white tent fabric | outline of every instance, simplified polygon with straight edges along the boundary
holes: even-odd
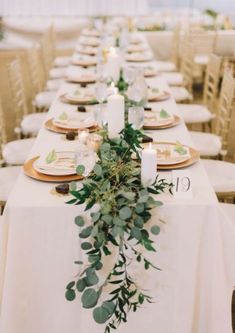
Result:
[[[58,15],[69,16],[82,15],[80,16],[89,15],[142,15],[148,12],[148,0],[76,0],[19,0],[0,0],[0,15],[31,16],[47,16]]]

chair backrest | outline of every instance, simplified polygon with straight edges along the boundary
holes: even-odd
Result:
[[[194,48],[195,54],[198,54],[209,55],[215,51],[215,48],[217,40],[217,32],[215,31],[212,33],[209,32],[201,29],[194,29],[196,30],[191,30],[186,33],[184,39],[185,37],[186,42],[188,42],[192,43]]]
[[[203,98],[203,102],[208,108],[212,113],[216,113],[216,107],[215,107],[217,99],[219,86],[220,76],[221,62],[221,58],[215,55],[216,54],[211,54],[209,60],[207,67],[205,79],[204,88]]]
[[[170,60],[175,64],[178,69],[179,66],[179,51],[180,39],[180,35],[181,29],[179,24],[177,24],[174,29],[173,32],[171,44],[171,49]]]
[[[180,70],[183,75],[184,83],[185,86],[189,91],[191,94],[193,90],[193,78],[194,58],[194,49],[192,44],[190,43],[185,43],[184,48],[183,56],[182,57],[180,66]]]
[[[8,64],[10,81],[11,85],[12,93],[16,109],[16,122],[20,127],[20,123],[23,117],[27,115],[29,112],[26,99],[25,88],[24,84],[23,77],[20,60],[21,59],[17,58]]]
[[[41,91],[43,91],[43,89],[45,85],[46,79],[44,71],[42,58],[40,57],[41,53],[41,52],[40,48],[36,47],[27,50],[27,53],[30,71],[31,80],[32,84],[33,96],[34,96]]]
[[[5,126],[5,118],[4,118],[2,102],[1,97],[0,96],[0,166],[1,166],[3,162],[2,150],[3,144],[7,142]]]
[[[21,71],[23,74],[23,79],[25,90],[26,100],[28,109],[31,110],[32,106],[32,102],[34,95],[33,97],[32,82],[30,72],[29,63],[28,61],[27,50],[19,49],[11,49],[13,50],[1,51],[0,52],[0,67],[3,68],[7,68],[7,64],[14,60],[17,56],[20,60],[21,66]],[[5,88],[0,86],[1,87],[0,91]]]
[[[45,74],[47,78],[48,77],[49,71],[53,65],[53,63],[55,55],[55,42],[54,31],[53,26],[50,26],[50,27],[43,35],[40,41],[41,56],[42,56]]]
[[[231,72],[227,70],[226,70],[223,77],[222,85],[220,94],[219,103],[216,120],[216,134],[220,136],[222,139],[222,148],[226,154],[226,152],[228,148],[229,136],[231,122],[232,112],[234,109],[235,86],[235,80]]]
[[[21,133],[20,126],[23,115],[27,114],[28,110],[24,93],[24,89],[23,85],[22,78],[20,71],[20,61],[17,57],[16,59],[9,63],[4,67],[0,66],[0,78],[1,76],[0,85],[1,106],[0,115],[0,127],[1,125],[0,138],[1,144],[20,138]],[[4,87],[1,84],[2,79],[4,82]]]

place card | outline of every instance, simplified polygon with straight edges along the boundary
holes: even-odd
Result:
[[[192,176],[191,171],[187,170],[176,170],[172,171],[172,182],[174,186],[173,187],[172,192],[175,199],[185,200],[189,200],[193,198],[192,183]]]

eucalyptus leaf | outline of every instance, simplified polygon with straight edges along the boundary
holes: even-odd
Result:
[[[142,239],[142,235],[140,229],[136,227],[133,227],[131,230],[131,236],[139,241]]]
[[[82,238],[88,238],[91,234],[92,230],[92,226],[88,226],[90,227],[87,227],[83,229],[82,230],[79,234],[79,237]]]
[[[94,173],[98,176],[101,176],[102,174],[102,168],[99,164],[95,164],[95,165],[93,169]]]
[[[157,225],[153,225],[155,226],[152,226],[150,230],[151,230],[152,234],[157,235],[160,233],[160,227]]]
[[[81,248],[84,250],[88,250],[92,248],[92,244],[88,242],[85,242],[81,243]]]
[[[75,219],[75,224],[80,227],[83,227],[85,223],[85,222],[82,216],[77,216]]]
[[[74,290],[70,289],[67,289],[65,295],[65,296],[68,301],[72,301],[76,298],[76,294]]]
[[[98,293],[92,288],[87,288],[83,293],[81,298],[82,304],[84,308],[92,308],[97,304],[98,298]]]
[[[129,219],[131,217],[132,213],[132,211],[129,207],[125,206],[126,207],[121,208],[119,212],[119,215],[120,219],[125,220]]]
[[[83,175],[85,171],[85,166],[83,165],[78,165],[76,168],[76,173],[79,175]]]
[[[91,268],[87,270],[86,273],[87,280],[89,283],[89,285],[96,285],[99,281],[98,277],[95,272],[95,269],[91,269]]]
[[[114,312],[115,308],[115,306],[114,302],[110,301],[107,301],[103,303],[102,306],[104,308],[108,311],[110,315]]]
[[[83,291],[86,287],[87,286],[84,279],[81,279],[77,281],[76,286],[76,287],[79,292],[83,292]]]
[[[95,321],[99,324],[103,324],[109,319],[110,315],[110,314],[107,309],[102,306],[100,307],[98,307],[93,310],[93,317]]]

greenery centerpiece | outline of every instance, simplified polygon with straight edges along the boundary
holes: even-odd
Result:
[[[112,329],[116,329],[121,322],[127,322],[128,312],[137,310],[145,302],[152,302],[151,295],[138,284],[131,272],[131,265],[141,265],[145,270],[152,269],[159,269],[145,257],[145,251],[156,251],[154,241],[151,235],[158,235],[160,231],[159,223],[149,227],[148,223],[152,216],[152,211],[163,204],[153,196],[170,189],[172,185],[167,183],[164,179],[156,179],[152,185],[145,187],[141,184],[141,170],[139,160],[139,153],[143,136],[142,132],[133,129],[131,125],[127,125],[120,134],[119,138],[109,139],[105,130],[103,134],[103,141],[98,152],[98,160],[89,176],[84,180],[81,189],[72,188],[70,192],[74,198],[67,203],[77,205],[84,204],[89,217],[89,221],[81,215],[75,218],[75,223],[79,229],[79,237],[81,241],[81,248],[85,253],[85,260],[80,259],[74,263],[78,265],[78,275],[66,286],[66,300],[73,301],[79,293],[84,309],[93,309],[93,319],[100,324],[105,324],[104,332],[109,333]],[[78,174],[83,174],[85,166],[79,165],[77,169]],[[134,153],[138,159],[133,159]],[[104,277],[105,267],[107,272]]]

